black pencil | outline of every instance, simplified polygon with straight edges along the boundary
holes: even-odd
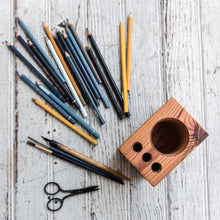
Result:
[[[89,57],[87,54],[85,49],[80,39],[80,38],[74,28],[72,23],[67,19],[67,23],[69,28],[77,43],[81,50],[81,52],[82,52],[90,67],[93,73],[96,78],[98,83],[101,84],[102,82],[102,81],[99,76]]]
[[[116,84],[108,67],[101,53],[93,36],[91,32],[87,29],[86,28],[88,36],[88,37],[95,52],[104,70],[111,85],[112,86],[117,98],[118,98],[118,100],[122,108],[123,108],[123,99],[121,94]]]
[[[63,102],[66,102],[65,95],[57,83],[41,62],[36,56],[30,47],[25,41],[19,34],[15,33],[15,35],[18,40],[27,51],[29,54],[35,61],[38,65],[44,72],[49,79],[52,83],[59,91],[57,94],[58,94],[57,96],[62,94],[61,98],[59,99]],[[56,93],[55,88],[52,90],[51,90],[55,95]]]
[[[82,80],[80,75],[76,69],[76,68],[75,64],[74,64],[72,59],[68,53],[66,51],[66,57],[69,64],[70,65],[72,70],[75,71],[76,75],[77,76],[79,81],[81,81],[82,84],[81,84],[83,88],[88,96],[88,97],[90,104],[95,111],[99,120],[102,125],[105,123],[105,122],[102,116],[94,102],[87,89],[87,88],[84,83],[83,80]]]
[[[100,94],[99,96],[98,92],[90,78],[79,58],[76,52],[72,46],[66,34],[65,37],[60,33],[62,32],[57,32],[57,35],[60,40],[61,41],[62,41],[65,46],[66,51],[68,52],[72,59],[73,61],[74,59],[77,64],[77,65],[87,82],[90,87],[91,90],[96,98],[100,98]]]
[[[28,141],[27,140],[27,144],[35,147],[49,154],[51,154],[64,160],[79,166],[91,171],[108,178],[121,184],[124,184],[123,180],[120,178],[114,175],[100,169],[79,159],[58,149],[51,146],[48,147],[40,143],[36,144],[34,142]],[[28,138],[32,140],[34,139],[30,138]]]
[[[32,64],[17,50],[14,46],[9,43],[7,43],[8,48],[20,59],[21,59],[22,62],[27,65],[30,70],[33,71],[33,72],[50,90],[54,92],[58,98],[62,98],[62,95],[56,90],[55,89],[53,85],[49,82],[48,81]]]
[[[63,57],[66,62],[66,63],[69,68],[72,75],[74,79],[77,84],[77,85],[81,92],[84,100],[88,105],[88,101],[87,97],[84,92],[80,84],[77,79],[74,75],[74,73],[72,73],[71,68],[70,68],[68,63],[67,62],[65,54],[65,50],[64,49],[62,44],[61,46],[61,43],[57,36],[55,35],[53,35],[53,37],[57,45],[57,46],[59,49]]]
[[[39,52],[35,46],[30,40],[29,43],[28,41],[30,47],[39,60],[41,61],[47,70],[51,75],[57,83],[63,92],[65,93],[66,97],[68,97],[68,101],[70,104],[74,104],[78,109],[79,107],[79,106],[75,99],[69,91],[67,87],[63,83],[57,75],[58,74],[54,73],[53,69],[51,69],[51,68]]]
[[[114,96],[103,73],[99,65],[91,48],[87,45],[86,46],[86,50],[93,64],[96,69],[96,70],[100,77],[107,92],[110,99],[111,100],[114,107],[117,113],[119,118],[122,119],[123,119],[123,113]]]
[[[93,100],[97,107],[98,105],[99,107],[99,103],[96,98],[90,86],[89,82],[92,82],[90,81],[88,82],[86,77],[85,76],[82,72],[79,66],[78,65],[78,64],[74,58],[72,54],[63,37],[60,31],[57,31],[57,37],[58,37],[57,39],[60,43],[65,51],[66,51],[67,51],[75,65],[76,65],[76,67],[79,73],[80,74],[83,81],[85,83],[89,93],[91,96]],[[78,78],[73,70],[72,73],[74,73],[75,77]],[[65,58],[66,60],[65,52],[64,53]],[[86,93],[84,89],[82,90]],[[85,95],[88,97],[88,94]],[[80,84],[81,86],[81,82],[79,82]],[[72,69],[71,66],[70,69]],[[90,101],[89,103],[91,104]]]

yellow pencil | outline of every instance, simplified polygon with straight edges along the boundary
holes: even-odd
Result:
[[[48,26],[46,26],[45,22],[42,22],[43,26],[45,32],[52,44],[62,64],[72,84],[76,91],[76,92],[78,95],[83,105],[87,105],[86,104],[82,96],[81,92],[78,87],[68,67],[58,47],[52,35],[52,34],[49,29]]]
[[[79,134],[87,140],[96,146],[98,143],[97,141],[85,133],[77,127],[76,126],[72,124],[58,113],[53,110],[49,107],[43,103],[41,101],[34,98],[32,98],[32,101],[39,106],[49,113],[62,122],[73,130],[77,133]]]
[[[122,77],[123,90],[124,106],[124,112],[127,117],[130,115],[128,109],[128,101],[127,86],[126,67],[126,63],[125,46],[125,41],[124,28],[123,21],[121,21],[120,26],[120,41],[121,55]]]
[[[127,42],[127,65],[126,69],[127,73],[127,90],[130,91],[130,80],[131,64],[131,58],[132,42],[132,27],[133,19],[130,11],[128,21],[128,25]]]

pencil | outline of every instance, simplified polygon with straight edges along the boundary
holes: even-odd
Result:
[[[61,99],[62,97],[62,95],[56,90],[55,89],[51,83],[49,82],[48,81],[33,65],[17,50],[14,46],[7,42],[7,46],[21,61],[36,75],[48,88],[55,93],[57,97]]]
[[[54,35],[55,42],[56,42],[67,63],[71,72],[71,73],[74,77],[77,82],[78,86],[79,86],[82,92],[84,100],[88,103],[89,103],[88,98],[88,96],[84,90],[84,89],[81,85],[81,83],[78,79],[75,73],[69,65],[69,64],[66,58],[65,51],[66,47],[61,43],[65,43],[65,41],[63,42],[60,41],[60,39],[58,39],[58,37]],[[82,78],[82,79],[86,85],[88,89],[88,91],[93,99],[94,103],[95,101],[96,106],[99,106],[99,103],[91,90],[91,89],[88,84],[88,83],[85,78],[81,72],[80,68],[78,66],[75,62],[75,60],[72,61],[75,63],[75,64],[77,68],[76,72],[77,71],[78,71]],[[68,53],[68,50],[67,51]]]
[[[83,105],[87,104],[85,102],[85,101],[82,96],[81,92],[76,83],[73,77],[72,76],[70,71],[60,51],[54,39],[52,34],[49,29],[48,26],[46,26],[45,22],[43,22],[43,26],[44,30],[51,42],[61,62],[68,75],[70,80],[74,87]]]
[[[127,61],[126,65],[127,64],[126,68],[127,82],[127,90],[130,91],[130,81],[131,65],[131,59],[132,43],[132,27],[133,21],[132,14],[130,11],[128,21],[128,25],[127,42]]]
[[[102,81],[99,76],[90,59],[86,52],[86,51],[78,35],[73,26],[71,22],[67,19],[67,23],[70,30],[82,52],[90,67],[98,83],[101,84],[102,82]]]
[[[95,138],[99,138],[99,136],[100,136],[98,132],[97,132],[81,118],[66,105],[62,103],[59,99],[42,84],[38,82],[37,81],[36,85],[53,100],[61,107],[72,117],[81,125],[92,134]]]
[[[65,47],[69,48],[68,52],[71,56],[73,60],[74,59],[79,67],[81,71],[85,77],[91,89],[94,94],[94,95],[98,100],[100,97],[100,95],[97,90],[96,85],[95,87],[93,80],[92,82],[91,78],[84,67],[77,53],[73,47],[68,37],[64,31],[63,34],[63,35],[62,34],[60,38],[61,40],[63,36],[64,42],[65,41],[67,46]]]
[[[81,160],[69,154],[65,153],[65,152],[51,146],[48,147],[38,142],[36,143],[29,141],[27,141],[27,144],[36,148],[48,154],[55,155],[53,156],[59,157],[59,158],[74,164],[78,166],[82,167],[93,172],[103,176],[107,178],[117,182],[121,184],[124,184],[123,180],[120,178],[104,171],[96,167]],[[31,140],[36,142],[35,140],[29,137]]]
[[[77,133],[94,145],[96,146],[98,143],[97,141],[85,133],[80,129],[74,125],[72,124],[67,120],[59,114],[40,101],[34,98],[32,98],[32,101],[39,106],[49,113],[62,122]]]
[[[43,98],[49,103],[58,111],[69,121],[73,124],[77,123],[75,122],[77,121],[68,114],[57,104],[46,94],[31,81],[28,77],[23,74],[19,72],[17,72],[18,76],[31,88]]]
[[[124,28],[123,21],[121,21],[120,24],[120,40],[121,56],[121,62],[122,76],[123,92],[124,104],[123,102],[124,112],[126,117],[130,116],[128,109],[128,99],[127,88],[126,71],[126,62],[125,47],[125,43]]]
[[[118,115],[119,119],[122,119],[123,118],[123,114],[120,107],[117,102],[108,84],[107,80],[106,80],[104,75],[99,65],[91,48],[87,45],[86,46],[86,50],[90,58],[90,59],[93,63],[94,67],[96,68],[97,72],[99,75],[102,81],[103,85],[104,86],[109,97]]]
[[[94,38],[92,34],[88,29],[87,27],[86,31],[87,30],[88,37],[95,52],[100,62],[100,63],[103,68],[104,72],[105,72],[108,79],[114,91],[114,92],[116,95],[121,106],[123,107],[123,99],[119,90],[115,82],[107,65],[100,51]]]
[[[36,46],[39,51],[42,55],[48,64],[54,71],[56,74],[64,84],[65,81],[64,78],[62,76],[59,71],[58,71],[56,67],[52,62],[43,49],[33,35],[25,24],[21,19],[17,17],[17,19],[18,23],[30,39]]]
[[[88,116],[78,96],[68,76],[58,56],[51,42],[48,38],[49,37],[45,36],[45,40],[48,47],[52,55],[63,76],[72,95],[75,99],[79,106],[79,110],[81,111],[82,115],[84,118]]]
[[[81,75],[82,79],[86,85],[86,86],[88,89],[88,91],[92,97],[96,106],[99,106],[99,102],[97,100],[97,95],[99,95],[95,89],[95,88],[90,79],[88,75],[82,72],[82,70],[77,62],[70,49],[66,42],[67,41],[71,47],[71,45],[67,38],[65,42],[65,40],[63,36],[60,31],[57,31],[58,40],[59,40],[62,45],[65,51],[66,50],[70,56],[72,60],[76,66],[78,73]],[[77,79],[78,79],[74,71],[72,71],[72,72]],[[73,70],[72,69],[69,64],[68,59],[67,62],[71,70]],[[81,83],[82,82],[78,81],[80,84],[81,86]],[[65,53],[64,51],[64,56],[66,57]],[[89,96],[86,93],[87,97]],[[96,91],[96,95],[95,97],[95,93]],[[85,90],[84,91],[85,93]]]
[[[49,86],[45,83],[48,87],[62,102],[66,102],[65,95],[62,91],[59,86],[43,65],[39,59],[38,59],[29,46],[19,34],[15,33],[15,35],[18,40],[30,55],[35,61],[38,65],[43,71],[52,83],[54,85]],[[56,88],[53,87],[55,86]],[[59,91],[56,90],[58,89]]]
[[[78,152],[64,145],[53,140],[48,139],[44,137],[42,137],[44,140],[50,143],[50,145],[71,155],[77,157],[77,158],[82,160],[90,164],[107,172],[119,177],[127,180],[130,181],[130,179],[119,173],[106,166],[101,163]]]
[[[30,41],[28,42],[30,47],[37,57],[43,64],[48,71],[57,83],[61,89],[65,94],[67,98],[67,101],[71,104],[76,105],[77,108],[77,105],[79,109],[78,103],[76,103],[75,99],[65,85],[60,79],[54,72],[53,70],[48,64],[44,58],[39,52],[35,46],[31,41]]]
[[[69,54],[66,51],[66,57],[68,62],[70,66],[73,70],[74,72],[75,70],[76,75],[78,78],[78,79],[81,83],[81,84],[85,91],[88,97],[90,103],[93,108],[94,109],[101,124],[102,126],[105,122],[102,116],[94,102],[89,92],[88,91],[88,90],[80,75],[77,70],[75,65],[72,60]]]
[[[67,34],[68,35],[70,40],[78,55],[89,76],[97,90],[106,108],[109,108],[110,106],[110,105],[106,97],[96,79],[88,63],[80,49],[75,39],[70,30],[66,27],[65,29]]]

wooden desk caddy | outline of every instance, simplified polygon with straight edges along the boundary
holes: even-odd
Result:
[[[119,147],[119,151],[125,156],[140,173],[149,181],[152,186],[155,186],[167,175],[201,143],[208,135],[208,134],[174,98],[172,98],[165,104],[131,136]]]

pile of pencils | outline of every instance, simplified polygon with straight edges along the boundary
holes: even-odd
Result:
[[[21,19],[17,17],[17,21],[29,39],[27,43],[20,34],[14,33],[17,39],[40,68],[44,75],[36,69],[28,59],[12,45],[7,42],[7,47],[39,78],[40,82],[33,83],[27,76],[17,70],[18,76],[29,86],[42,97],[60,113],[53,110],[39,100],[32,98],[33,102],[64,123],[90,142],[97,146],[97,141],[93,138],[99,138],[99,134],[79,116],[69,107],[71,105],[80,110],[83,118],[87,118],[87,113],[85,109],[86,104],[90,105],[94,110],[97,117],[102,126],[105,122],[98,108],[100,98],[106,108],[110,107],[109,102],[100,85],[102,83],[106,91],[119,118],[123,118],[123,109],[126,116],[129,116],[128,108],[127,93],[123,92],[124,100],[101,53],[91,32],[87,29],[88,38],[93,48],[89,48],[88,43],[85,48],[69,20],[63,22],[58,26],[64,27],[63,31],[56,30],[56,34],[53,35],[45,23],[43,21],[43,26],[45,33],[45,41],[55,62],[54,63],[43,49],[29,29]],[[122,63],[122,68],[123,90],[128,89],[124,84],[126,81],[124,73],[124,63]],[[75,126],[76,121],[94,137],[90,136],[80,129]]]

